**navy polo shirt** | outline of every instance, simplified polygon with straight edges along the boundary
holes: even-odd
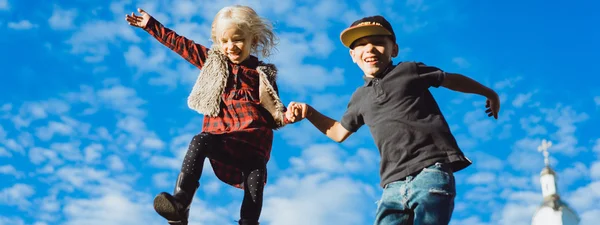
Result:
[[[364,77],[365,85],[359,88],[354,92],[348,105],[347,109],[340,122],[348,131],[355,132],[364,124],[368,126],[381,156],[380,173],[382,187],[391,182],[399,180],[420,171],[424,168],[437,162],[448,163],[455,172],[468,166],[472,163],[467,159],[459,148],[439,107],[429,90],[430,87],[439,87],[446,75],[444,71],[421,63],[409,62],[402,62],[395,66],[391,64],[381,76],[374,78]]]

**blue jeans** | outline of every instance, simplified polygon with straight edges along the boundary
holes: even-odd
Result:
[[[455,182],[452,170],[446,164],[437,163],[424,169],[414,176],[408,176],[403,180],[390,183],[385,186],[381,199],[378,203],[375,221],[374,225],[447,225],[450,221],[454,206],[454,199],[456,194],[455,187]]]

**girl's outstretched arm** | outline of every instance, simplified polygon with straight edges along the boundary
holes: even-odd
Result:
[[[208,50],[205,46],[196,43],[192,40],[188,39],[165,27],[149,14],[142,9],[138,9],[138,12],[142,15],[135,15],[132,11],[131,15],[126,15],[126,19],[130,25],[141,28],[149,33],[161,43],[177,53],[192,64],[201,69],[204,65]]]

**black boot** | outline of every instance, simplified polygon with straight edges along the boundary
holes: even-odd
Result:
[[[168,220],[169,224],[176,225],[188,225],[189,209],[196,191],[199,186],[198,178],[189,174],[184,173],[180,173],[175,186],[174,195],[170,195],[169,193],[163,192],[157,195],[154,200],[154,207],[157,213]]]
[[[238,221],[239,225],[259,225],[259,222],[257,221],[252,221],[244,219],[242,219]]]

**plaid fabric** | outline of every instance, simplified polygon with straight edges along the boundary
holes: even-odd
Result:
[[[256,69],[259,63],[255,56],[251,56],[241,64],[234,64],[228,61],[229,74],[226,86],[222,96],[221,110],[217,117],[204,116],[203,131],[208,133],[217,134],[221,137],[222,142],[214,151],[222,151],[220,155],[227,155],[222,159],[210,159],[213,170],[218,178],[224,182],[238,188],[243,188],[243,178],[242,171],[245,164],[254,164],[254,162],[246,162],[250,160],[267,163],[269,161],[273,138],[273,131],[270,127],[270,114],[259,104],[259,75]],[[180,55],[185,59],[200,69],[204,66],[204,62],[207,56],[208,48],[177,34],[173,31],[165,27],[152,17],[144,29],[160,42]],[[276,83],[273,88],[278,92]]]

